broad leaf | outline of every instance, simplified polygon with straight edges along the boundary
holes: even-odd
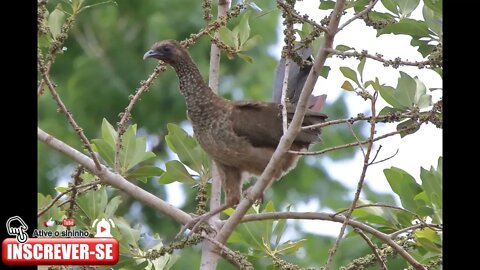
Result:
[[[399,168],[395,167],[391,167],[390,169],[384,169],[383,171],[392,190],[399,196],[402,203],[403,207],[412,211],[415,211],[417,207],[417,204],[414,199],[416,195],[422,191],[421,187],[415,180],[412,176],[405,171]]]
[[[166,163],[166,171],[160,176],[159,180],[158,180],[160,184],[166,184],[171,183],[175,181],[187,183],[191,183],[195,184],[196,182],[188,172],[184,166],[183,164],[176,160],[171,160]]]

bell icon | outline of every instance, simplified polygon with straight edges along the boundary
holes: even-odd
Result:
[[[98,222],[97,226],[96,224],[96,232],[95,237],[113,237],[110,232],[110,224],[105,218],[102,218],[102,220]]]

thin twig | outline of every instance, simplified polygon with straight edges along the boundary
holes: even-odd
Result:
[[[346,219],[342,226],[335,242],[332,248],[330,249],[328,258],[324,268],[324,270],[329,270],[333,261],[333,258],[337,250],[341,240],[342,239],[348,222],[359,198],[362,189],[366,174],[366,172],[369,166],[370,155],[372,150],[374,140],[375,128],[376,122],[374,118],[370,121],[370,135],[367,146],[367,150],[364,157],[364,165],[357,185],[357,189],[353,200],[346,214]],[[376,101],[378,92],[374,92],[369,98],[371,102],[371,112],[372,116],[376,116]]]
[[[373,158],[369,164],[370,165],[372,165],[375,161],[382,147],[382,145],[380,145],[375,154]]]
[[[377,164],[388,160],[391,159],[397,155],[399,151],[399,149],[397,149],[395,153],[392,155],[388,157],[378,161],[373,161],[369,164],[372,165]],[[380,151],[380,148],[379,149]]]
[[[388,269],[385,263],[378,252],[378,249],[373,242],[369,239],[367,235],[360,230],[358,229],[354,229],[365,241],[371,249],[377,260],[382,270],[388,270]]]
[[[50,80],[49,75],[47,74],[45,69],[41,69],[43,79],[57,104],[66,117],[68,122],[73,128],[80,138],[83,143],[83,145],[87,150],[95,165],[97,169],[101,168],[100,162],[94,152],[89,141],[85,135],[82,128],[81,129],[73,117],[72,113],[68,110],[57,92],[54,86]]]
[[[365,157],[365,151],[363,147],[363,145],[358,138],[354,130],[353,129],[352,124],[350,122],[346,122],[350,130],[357,142],[360,147],[361,150],[364,157]]]
[[[307,23],[320,30],[326,33],[329,33],[330,29],[321,25],[314,21],[310,19],[309,19],[307,15],[301,15],[289,4],[281,0],[277,0],[277,2],[282,9],[286,12],[287,12],[293,17],[299,21]]]
[[[443,230],[443,226],[441,225],[435,224],[419,223],[414,225],[401,229],[390,234],[388,236],[393,240],[399,236],[401,234],[410,231],[418,229],[422,229],[427,227],[430,228],[434,230]]]
[[[337,150],[351,147],[359,145],[359,143],[364,144],[368,143],[371,140],[367,139],[362,141],[349,143],[342,145],[332,147],[317,151],[299,151],[289,150],[288,152],[293,154],[304,155],[320,155],[328,152]],[[407,131],[416,127],[419,124],[413,124],[410,126],[408,126],[400,129],[396,131],[393,131],[377,137],[373,139],[374,142],[380,140],[385,139],[385,138],[399,134],[402,132]]]
[[[419,68],[431,67],[435,67],[439,64],[434,63],[430,60],[416,61],[404,61],[397,57],[395,60],[388,60],[383,58],[381,54],[377,54],[373,55],[368,53],[364,50],[361,52],[356,51],[352,52],[342,51],[331,49],[328,51],[342,58],[350,57],[354,57],[360,59],[364,57],[372,59],[382,63],[386,67],[391,66],[397,68],[400,66],[415,66]]]
[[[54,198],[52,200],[50,203],[37,213],[37,217],[39,217],[41,216],[47,211],[62,197],[66,194],[70,192],[74,189],[77,189],[90,186],[93,186],[101,183],[103,181],[98,180],[96,181],[78,185],[68,189],[60,193]]]
[[[97,185],[91,185],[93,186],[89,186],[82,189],[77,192],[77,196],[83,194],[88,191],[93,189],[97,188]],[[70,202],[74,204],[74,205],[78,207],[78,205],[76,201],[72,198],[70,198],[63,202],[58,205],[58,207],[59,207],[65,204]]]
[[[349,19],[344,23],[340,26],[338,27],[337,32],[341,31],[342,29],[355,20],[361,17],[372,10],[372,9],[378,1],[379,0],[374,0],[370,2],[370,3],[365,9],[356,14],[351,18]]]

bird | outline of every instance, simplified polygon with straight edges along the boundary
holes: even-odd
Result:
[[[211,217],[231,207],[235,207],[241,201],[243,182],[247,175],[260,175],[268,164],[283,134],[282,117],[282,105],[276,102],[267,102],[243,100],[237,101],[228,100],[214,93],[203,79],[199,70],[186,48],[177,41],[172,39],[157,42],[144,54],[143,59],[153,58],[159,60],[173,67],[179,80],[180,93],[185,98],[188,117],[191,122],[195,136],[200,145],[215,163],[219,174],[224,192],[224,201],[222,205],[204,214],[193,219],[183,227],[190,228],[192,233],[202,223],[207,221]],[[317,126],[309,129],[303,129],[298,133],[289,150],[301,151],[306,150],[313,143],[318,142],[321,131]],[[273,173],[273,177],[277,180],[296,165],[299,155],[291,153],[286,153]],[[317,111],[307,110],[301,126],[306,126],[325,122],[326,115]],[[287,104],[287,118],[291,120],[295,111],[295,105]]]

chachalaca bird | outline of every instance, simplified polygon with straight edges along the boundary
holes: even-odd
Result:
[[[196,218],[184,228],[193,226],[192,231],[201,223],[206,221],[212,216],[238,204],[242,195],[242,173],[261,174],[267,165],[283,134],[282,121],[282,107],[279,103],[251,101],[234,101],[228,100],[215,94],[204,81],[196,65],[191,58],[187,50],[178,42],[174,40],[166,40],[155,43],[151,49],[144,54],[143,59],[151,58],[160,59],[174,68],[179,79],[180,91],[186,101],[188,115],[191,121],[195,135],[202,148],[207,152],[217,165],[225,195],[224,204],[203,215]],[[298,151],[307,149],[309,145],[319,140],[320,128],[313,128],[306,130],[302,130],[297,136],[290,149]],[[273,175],[276,180],[293,167],[298,159],[298,155],[286,153]],[[327,116],[318,112],[308,110],[303,121],[303,126],[324,122]],[[295,109],[292,105],[287,105],[288,119],[292,119]]]

